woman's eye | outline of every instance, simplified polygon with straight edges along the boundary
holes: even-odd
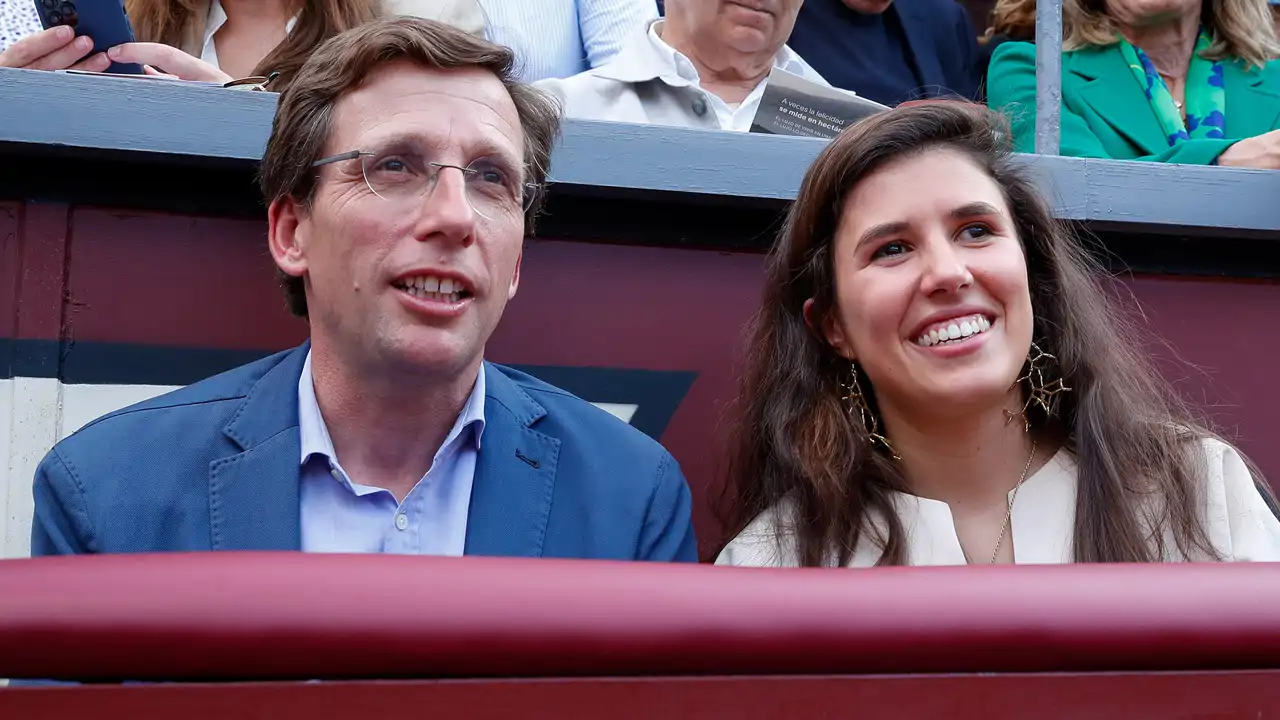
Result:
[[[960,234],[972,240],[978,240],[983,239],[992,234],[990,229],[986,225],[976,224],[965,227]]]
[[[894,241],[884,245],[877,249],[873,256],[874,259],[897,256],[906,253],[908,248],[906,244],[900,241]]]

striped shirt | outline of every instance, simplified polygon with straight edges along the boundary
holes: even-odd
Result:
[[[618,53],[626,39],[659,15],[655,0],[479,0],[486,17],[488,40],[514,49],[519,63],[519,78],[526,83],[548,78],[564,78],[603,65]]]
[[[0,52],[27,36],[40,32],[43,28],[34,3],[30,0],[0,0]]]

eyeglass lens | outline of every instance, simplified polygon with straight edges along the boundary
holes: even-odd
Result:
[[[477,159],[465,168],[433,162],[420,148],[400,145],[361,155],[365,180],[373,192],[384,199],[401,202],[419,202],[433,190],[442,172],[459,171],[463,176],[466,197],[471,208],[479,215],[491,220],[522,213],[526,210],[533,194],[527,191],[518,170],[510,168],[501,159]]]

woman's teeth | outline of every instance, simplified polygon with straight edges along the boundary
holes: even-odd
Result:
[[[960,340],[990,330],[991,323],[985,316],[979,315],[950,320],[931,327],[919,336],[915,341],[917,345],[924,347],[932,346]]]

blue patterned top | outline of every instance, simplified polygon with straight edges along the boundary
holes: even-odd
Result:
[[[1185,90],[1186,121],[1163,79],[1146,53],[1124,40],[1120,40],[1120,49],[1139,83],[1143,87],[1145,95],[1165,133],[1170,147],[1189,139],[1225,138],[1225,85],[1222,64],[1207,59],[1202,55],[1211,46],[1211,37],[1202,27],[1188,67]]]
[[[43,29],[35,4],[32,0],[0,0],[0,53],[21,39],[36,33]]]

